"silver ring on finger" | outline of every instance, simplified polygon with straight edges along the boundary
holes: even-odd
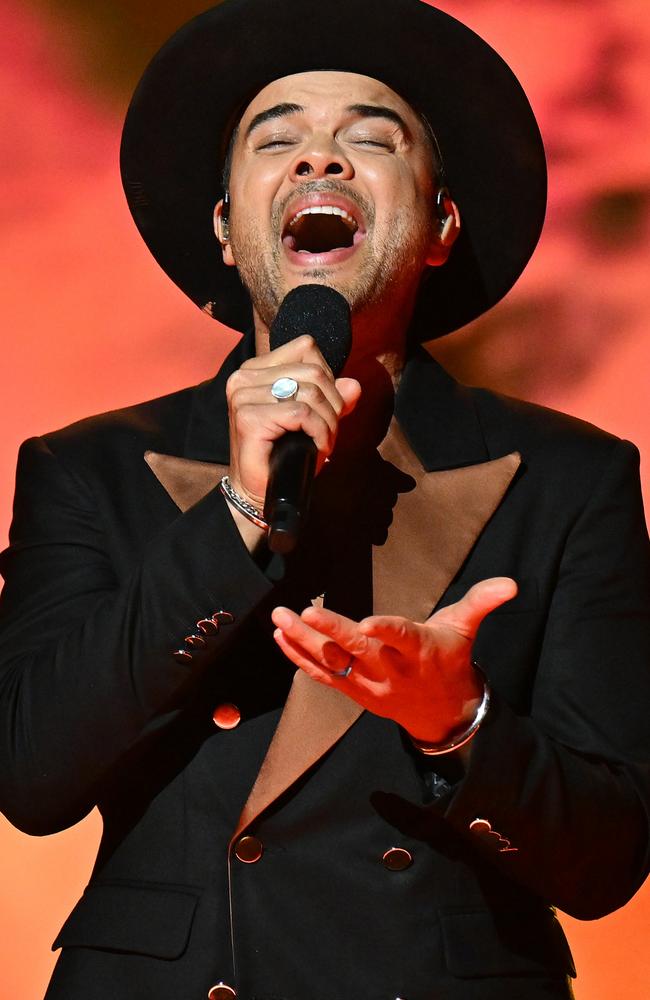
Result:
[[[279,401],[284,401],[294,399],[297,395],[299,388],[298,382],[294,379],[290,377],[282,377],[275,380],[271,386],[271,393],[274,398]]]
[[[341,670],[337,671],[330,671],[335,676],[343,678],[348,678],[352,672],[355,658],[354,655],[350,655],[350,658],[346,667]]]

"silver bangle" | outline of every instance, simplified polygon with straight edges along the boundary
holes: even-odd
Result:
[[[221,480],[220,487],[222,493],[230,505],[255,525],[264,530],[268,530],[269,526],[263,517],[261,512],[235,491],[230,482],[229,476],[225,475]]]
[[[481,675],[483,682],[483,696],[475,717],[470,726],[463,732],[456,736],[450,741],[443,745],[419,741],[410,735],[411,741],[418,751],[427,756],[437,756],[447,754],[460,749],[469,743],[477,733],[488,712],[490,705],[490,687],[484,674],[478,664],[472,663],[473,668]]]

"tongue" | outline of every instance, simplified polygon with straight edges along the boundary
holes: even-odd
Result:
[[[315,254],[324,254],[351,246],[353,242],[353,234],[339,217],[326,215],[306,215],[300,219],[284,239],[285,246],[294,251]]]
[[[291,235],[286,235],[282,241],[283,245],[288,249],[294,252],[305,254],[317,254],[322,255],[341,249],[345,249],[342,247],[320,247],[312,249],[303,248],[299,248],[295,237]]]

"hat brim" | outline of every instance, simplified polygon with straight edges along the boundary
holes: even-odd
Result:
[[[418,296],[415,319],[424,340],[454,331],[487,311],[509,291],[527,264],[540,236],[546,205],[546,164],[542,141],[533,112],[519,82],[501,57],[482,39],[459,21],[419,0],[276,0],[229,0],[191,20],[168,41],[149,64],[134,95],[126,118],[121,147],[122,178],[130,210],[147,246],[169,277],[200,307],[231,328],[243,330],[251,325],[251,303],[235,269],[224,266],[212,223],[213,207],[223,194],[221,179],[225,144],[241,110],[255,94],[274,79],[311,70],[335,70],[359,73],[381,80],[426,115],[438,138],[450,190],[462,213],[462,233],[444,267],[428,268]]]

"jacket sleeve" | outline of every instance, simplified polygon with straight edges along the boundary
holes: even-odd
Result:
[[[0,604],[0,808],[15,826],[31,834],[53,833],[75,823],[93,807],[102,778],[138,743],[173,719],[207,670],[219,669],[219,658],[272,587],[245,548],[219,490],[214,490],[184,515],[179,515],[147,545],[130,578],[118,582],[108,551],[96,503],[86,482],[62,463],[43,439],[30,439],[20,450],[10,547],[2,554],[1,569],[6,581]],[[179,663],[173,654],[201,620],[220,610],[230,611],[234,621],[208,638],[206,649]]]
[[[568,534],[547,622],[528,715],[516,714],[496,693],[487,719],[473,743],[467,773],[453,793],[437,803],[449,822],[488,856],[501,871],[576,918],[597,918],[624,904],[642,883],[649,869],[650,754],[650,560],[638,476],[638,451],[628,442],[616,442],[607,465]],[[487,668],[500,651],[493,645],[479,653]]]

